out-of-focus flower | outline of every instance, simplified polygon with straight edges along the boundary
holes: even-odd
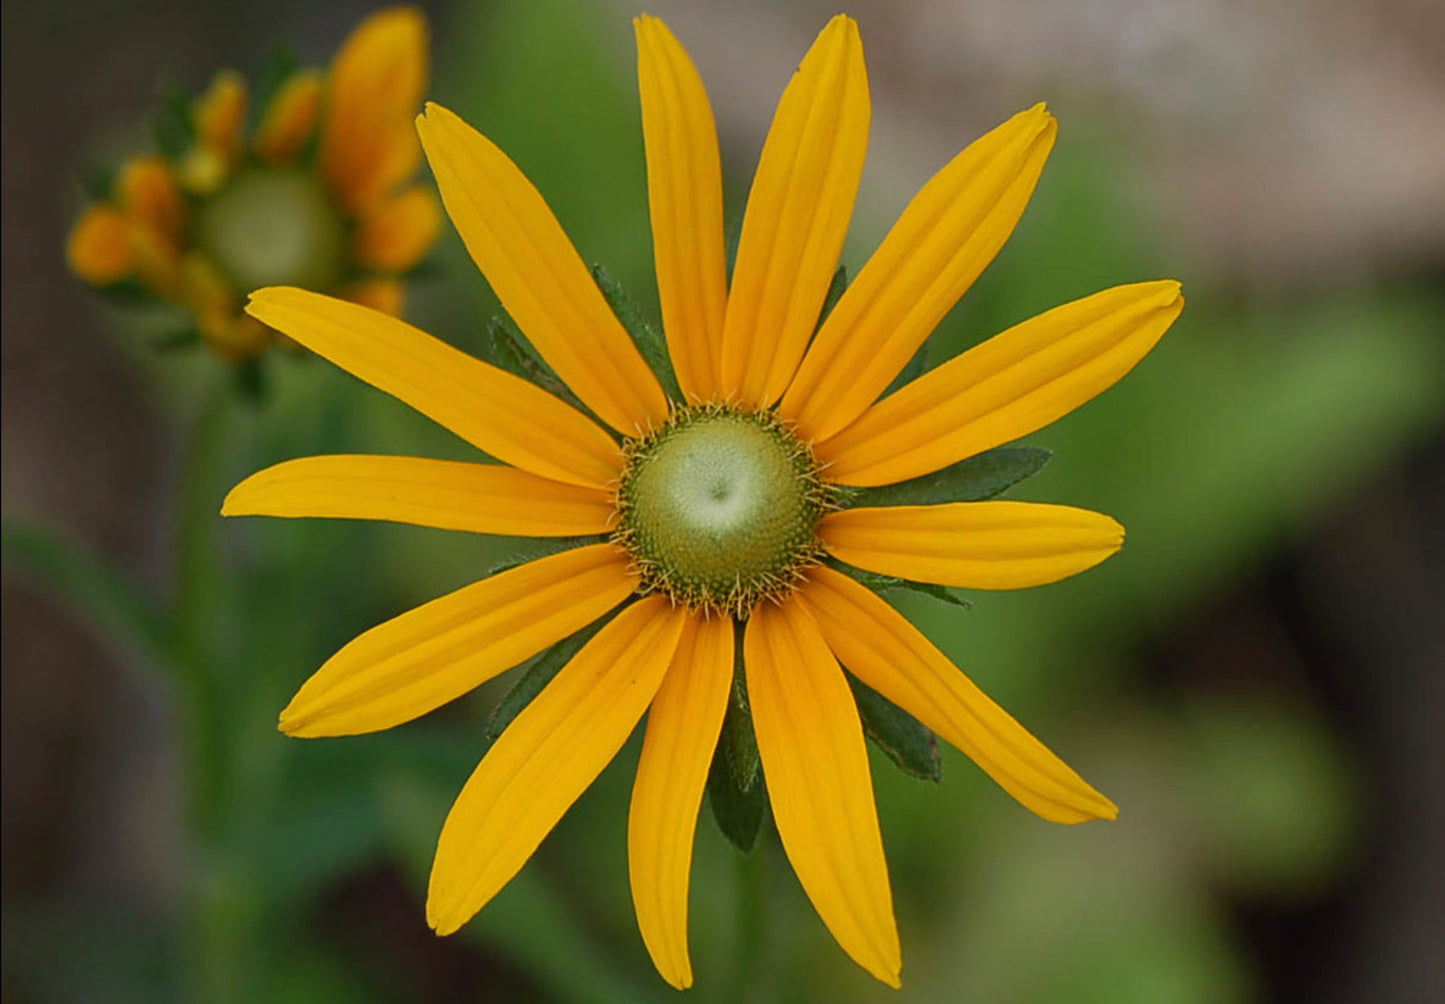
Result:
[[[465,786],[444,824],[431,876],[427,919],[440,934],[456,930],[505,885],[648,713],[628,827],[632,891],[641,932],[659,972],[676,987],[688,986],[687,897],[695,821],[726,717],[748,708],[777,832],[803,887],[840,946],[879,980],[897,986],[902,965],[858,702],[843,670],[968,754],[1009,793],[1042,818],[1067,824],[1115,816],[1116,807],[993,702],[874,589],[881,581],[1006,590],[1050,583],[1097,565],[1121,547],[1124,530],[1108,516],[1066,506],[978,500],[1010,483],[964,489],[963,465],[1066,414],[1118,381],[1156,344],[1184,306],[1176,281],[1117,286],[1030,319],[883,395],[1014,229],[1053,145],[1056,123],[1041,105],[1016,115],[965,149],[922,189],[852,284],[825,310],[862,171],[871,106],[857,25],[840,15],[821,33],[782,96],[751,190],[731,280],[727,276],[718,145],[707,95],[687,53],[657,19],[636,22],[651,217],[666,347],[623,326],[540,194],[503,152],[451,112],[432,104],[417,125],[451,219],[502,303],[555,375],[531,369],[554,393],[375,311],[299,289],[260,289],[247,307],[253,316],[422,412],[503,463],[460,463],[404,457],[332,456],[297,459],[252,475],[227,496],[225,514],[379,519],[491,534],[568,538],[563,549],[430,602],[360,635],[307,681],[279,719],[285,733],[304,737],[368,733],[412,720],[544,650],[555,676],[502,733]]]
[[[226,358],[247,359],[263,349],[275,333],[240,309],[247,292],[277,283],[328,292],[395,315],[404,308],[403,278],[425,258],[440,232],[441,212],[431,188],[411,183],[422,154],[411,122],[428,82],[428,44],[425,17],[413,7],[396,7],[371,15],[352,32],[325,73],[303,69],[284,73],[252,107],[251,88],[238,72],[223,69],[199,97],[171,108],[160,153],[137,156],[118,171],[101,198],[83,211],[69,235],[66,256],[73,272],[100,288],[126,285],[187,310],[205,341]]]

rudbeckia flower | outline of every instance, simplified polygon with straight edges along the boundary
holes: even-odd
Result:
[[[249,87],[235,70],[220,71],[202,96],[169,111],[168,155],[146,154],[126,163],[73,227],[66,247],[70,268],[82,279],[101,288],[133,283],[144,294],[178,305],[193,317],[195,330],[220,354],[237,360],[252,357],[266,346],[274,333],[241,310],[245,293],[262,286],[286,284],[327,291],[395,315],[403,309],[403,276],[419,264],[439,235],[442,214],[432,191],[410,183],[422,157],[411,119],[428,82],[427,30],[424,16],[413,7],[380,11],[361,23],[338,52],[328,72],[288,71],[275,85],[248,129]]]
[[[302,737],[367,733],[414,719],[581,631],[585,641],[485,754],[445,820],[431,873],[426,917],[439,934],[458,930],[512,877],[648,714],[628,823],[631,888],[642,936],[660,974],[678,988],[692,983],[685,924],[694,827],[739,667],[776,831],[804,890],[843,950],[882,982],[898,986],[901,958],[863,731],[846,671],[966,753],[1016,799],[1045,819],[1069,824],[1116,815],[1116,808],[997,705],[868,584],[886,576],[951,587],[1010,589],[1052,582],[1094,566],[1121,547],[1123,529],[1109,517],[1075,508],[1011,501],[938,501],[957,464],[1044,427],[1115,383],[1155,344],[1183,307],[1175,281],[1114,287],[1021,323],[885,395],[887,388],[1013,230],[1052,146],[1056,123],[1041,105],[1018,114],[965,149],[926,185],[820,324],[862,171],[871,105],[857,25],[840,15],[822,31],[783,94],[756,171],[729,282],[717,140],[705,88],[684,50],[658,19],[636,21],[652,232],[668,360],[650,366],[536,189],[499,148],[445,108],[430,104],[417,124],[445,206],[477,265],[538,355],[554,393],[371,309],[297,289],[260,289],[247,307],[253,316],[432,418],[501,463],[463,463],[403,457],[325,456],[289,461],[251,476],[228,495],[224,513],[378,519],[488,534],[568,538],[560,550],[438,598],[362,634],[324,664],[280,715],[281,730]]]

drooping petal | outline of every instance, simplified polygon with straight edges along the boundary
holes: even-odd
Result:
[[[562,483],[507,466],[391,456],[336,455],[308,457],[284,462],[255,473],[231,490],[223,503],[222,516],[256,515],[384,520],[479,533],[536,537],[583,535],[608,532],[614,511],[612,496],[603,490]]]
[[[779,413],[796,422],[807,439],[827,439],[848,425],[875,401],[1007,241],[1026,206],[1054,142],[1057,126],[1041,104],[1017,115],[968,146],[922,188],[825,320],[781,403]]]
[[[128,223],[122,214],[110,206],[101,204],[88,207],[75,224],[67,240],[66,250],[67,262],[72,272],[91,285],[108,285],[127,277],[132,271],[132,257]]]
[[[925,474],[1037,430],[1101,393],[1128,372],[1158,341],[1184,307],[1178,282],[1160,281],[1115,287],[1054,309],[1011,328],[929,372],[873,406],[840,434],[814,445],[816,456],[828,466],[829,480],[860,487],[887,484]]]
[[[538,190],[500,149],[446,108],[431,103],[416,125],[449,215],[477,265],[514,321],[569,388],[602,419],[626,435],[634,435],[665,420],[668,405],[661,387]]]
[[[855,21],[839,14],[825,27],[806,56],[782,96],[760,158],[742,225],[723,334],[722,373],[725,388],[742,406],[767,406],[778,400],[792,378],[815,327],[842,248],[862,172],[870,119],[870,101],[862,48]]]
[[[1117,807],[1095,790],[986,695],[904,617],[866,587],[839,572],[819,566],[809,571],[810,581],[797,594],[838,659],[863,682],[918,719],[972,759],[1019,802],[1045,819],[1063,823],[1076,823],[1098,818],[1115,819]]]
[[[427,27],[424,15],[416,7],[402,6],[382,10],[366,18],[352,33],[332,61],[328,76],[318,158],[322,174],[341,203],[358,213],[413,175],[420,161],[420,151],[411,122],[426,88],[429,71]]]
[[[424,604],[363,633],[336,653],[305,683],[281,715],[280,728],[289,735],[311,737],[356,734],[385,729],[409,721],[452,700],[591,623],[627,597],[636,586],[625,554],[608,543],[568,550],[501,573]]]
[[[452,933],[479,911],[517,872],[556,823],[619,750],[656,693],[671,660],[688,614],[659,595],[639,600],[603,628],[514,720],[475,770],[448,815],[439,840],[428,891],[427,919],[439,934]]]
[[[901,957],[864,738],[852,693],[838,664],[807,610],[791,600],[778,605],[762,602],[750,616],[745,637],[745,661],[749,700],[772,809],[784,849],[808,897],[841,947],[881,982],[898,988]]]
[[[270,100],[253,143],[257,156],[266,163],[278,166],[289,163],[295,159],[312,136],[317,122],[322,90],[322,77],[317,71],[296,72],[285,81]]]
[[[727,708],[732,681],[734,657],[733,623],[730,617],[689,618],[671,664],[649,712],[646,734],[633,790],[628,827],[630,881],[635,910],[643,939],[658,971],[674,988],[685,989],[693,983],[687,935],[689,877],[696,823],[710,765]]]
[[[574,484],[606,488],[620,470],[620,452],[607,434],[587,417],[529,382],[476,359],[399,320],[363,306],[295,288],[277,287],[255,291],[246,309],[253,316],[363,380],[401,400],[489,454],[532,473]]]
[[[1108,516],[1075,507],[1010,501],[990,501],[936,505],[849,509],[824,515],[817,532],[827,551],[846,563],[875,572],[923,582],[977,589],[1017,589],[1055,582],[1095,566],[1116,552],[1123,544],[1124,528]]]
[[[727,294],[721,170],[716,130],[712,110],[702,81],[685,50],[661,20],[645,15],[634,20],[638,50],[638,69],[656,275],[666,337],[673,365],[683,392],[694,402],[725,396],[718,371]]]
[[[377,203],[360,222],[354,240],[354,251],[357,261],[366,268],[387,272],[401,273],[410,270],[431,250],[441,230],[441,210],[435,195],[426,187],[418,185]]]

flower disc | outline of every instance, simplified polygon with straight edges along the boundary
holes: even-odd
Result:
[[[802,569],[817,560],[816,526],[828,503],[811,451],[770,413],[741,411],[721,406],[679,410],[663,428],[628,446],[628,461],[619,490],[619,542],[631,552],[646,591],[660,591],[689,606],[744,616],[760,598],[790,590]]]
[[[246,292],[266,286],[288,285],[326,290],[342,277],[347,239],[342,219],[315,179],[299,171],[259,168],[241,172],[221,193],[201,205],[197,233],[198,243],[239,289]]]

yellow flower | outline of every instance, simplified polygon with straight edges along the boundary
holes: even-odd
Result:
[[[719,156],[710,104],[688,55],[658,19],[636,21],[652,227],[666,343],[683,398],[671,401],[538,192],[502,151],[446,109],[431,104],[417,126],[446,208],[478,266],[529,341],[591,415],[528,382],[375,311],[291,288],[253,293],[250,314],[447,427],[501,464],[370,456],[319,456],[282,463],[248,478],[225,500],[224,513],[381,519],[481,533],[546,537],[607,535],[469,585],[367,631],[327,661],[281,714],[281,730],[302,737],[382,730],[422,715],[613,613],[502,735],[461,791],[440,836],[429,888],[427,919],[443,935],[471,918],[516,872],[649,712],[629,821],[630,878],[640,930],[659,972],[677,988],[692,983],[686,936],[687,891],[695,822],[734,681],[735,624],[760,759],[779,836],[804,889],[840,946],[882,982],[899,985],[900,953],[860,718],[842,667],[970,756],[1008,792],[1043,818],[1064,823],[1114,817],[1117,809],[970,682],[929,640],[844,566],[946,586],[1001,590],[1053,582],[1097,564],[1121,547],[1123,528],[1104,515],[1061,506],[1005,501],[847,508],[851,490],[925,476],[1034,431],[1106,389],[1148,352],[1183,308],[1175,281],[1111,288],[1026,321],[878,399],[1013,230],[1052,146],[1056,124],[1042,106],[1020,113],[964,150],[925,186],[819,327],[862,171],[871,105],[855,22],[840,15],[822,32],[783,94],[751,190],[730,286],[725,261]]]
[[[250,96],[246,80],[232,69],[219,72],[205,92],[181,112],[186,145],[171,157],[145,155],[125,164],[104,200],[85,209],[66,243],[69,266],[83,280],[103,288],[132,279],[149,294],[185,308],[211,347],[228,358],[245,359],[264,349],[275,333],[241,311],[244,295],[254,288],[281,283],[322,290],[398,315],[405,304],[402,277],[416,267],[433,246],[441,228],[441,211],[429,187],[409,184],[421,157],[412,119],[428,78],[427,29],[423,14],[410,6],[378,11],[359,25],[337,54],[328,73],[298,70],[280,81],[248,136],[246,125]]]

